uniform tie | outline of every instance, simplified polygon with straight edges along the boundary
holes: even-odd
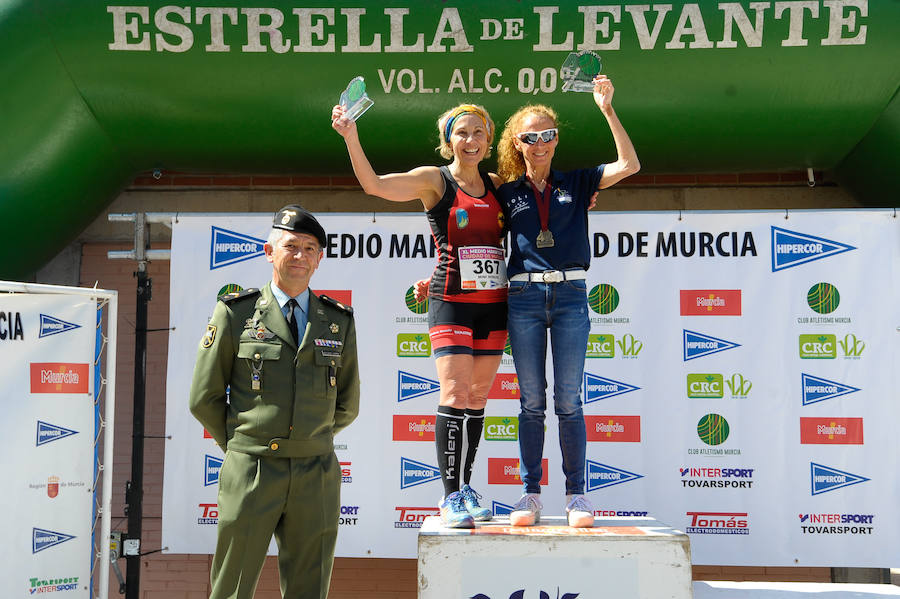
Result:
[[[300,307],[298,303],[293,297],[287,303],[288,311],[286,317],[287,322],[295,344],[299,347],[299,334],[297,318],[295,313],[295,309]]]

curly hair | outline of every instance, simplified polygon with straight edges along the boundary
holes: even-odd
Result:
[[[523,156],[516,148],[514,144],[514,138],[521,130],[522,122],[529,116],[534,115],[546,117],[553,121],[555,127],[558,127],[559,119],[557,113],[551,108],[545,105],[537,104],[524,106],[515,112],[506,122],[498,144],[498,167],[497,172],[502,181],[507,182],[514,181],[526,171],[526,167]]]
[[[437,126],[439,133],[439,145],[435,148],[444,159],[453,159],[453,154],[452,149],[446,137],[446,125],[451,118],[455,118],[463,114],[474,114],[480,117],[485,121],[487,132],[488,147],[484,157],[487,158],[491,156],[491,145],[494,139],[495,125],[488,112],[483,106],[472,104],[461,104],[452,108],[441,114],[437,121]]]

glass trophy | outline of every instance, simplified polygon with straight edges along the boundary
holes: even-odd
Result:
[[[562,92],[594,92],[593,78],[600,73],[602,66],[600,57],[592,51],[585,50],[578,52],[570,52],[560,69],[560,76],[563,81]]]
[[[366,91],[366,87],[362,76],[358,76],[352,79],[340,97],[340,104],[345,110],[345,117],[354,122],[373,105],[374,101],[367,96]]]

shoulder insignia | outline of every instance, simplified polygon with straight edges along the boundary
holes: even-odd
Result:
[[[237,292],[225,294],[218,297],[217,299],[226,303],[231,303],[237,300],[252,297],[254,298],[260,294],[260,290],[256,288],[250,288]]]
[[[338,301],[337,300],[326,295],[318,295],[319,299],[325,303],[340,310],[352,315],[353,313],[353,308],[350,306]]]

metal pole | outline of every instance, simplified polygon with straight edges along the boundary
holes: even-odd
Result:
[[[145,222],[144,215],[140,214],[135,217],[135,249],[138,261],[136,300],[134,378],[132,465],[131,478],[126,487],[126,504],[128,519],[128,541],[131,546],[125,557],[127,566],[125,599],[140,599],[140,541],[142,533],[142,515],[145,415],[147,336],[148,304],[151,298],[152,283],[147,274]]]

